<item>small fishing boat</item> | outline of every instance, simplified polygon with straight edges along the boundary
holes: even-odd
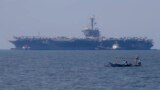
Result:
[[[112,67],[137,67],[142,65],[140,64],[135,65],[133,64],[121,64],[113,63],[109,62],[109,65]]]

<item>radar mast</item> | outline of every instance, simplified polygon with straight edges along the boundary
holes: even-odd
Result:
[[[95,19],[93,15],[90,19],[91,21],[91,27],[92,31],[94,28],[94,24],[97,24],[93,22],[95,21]]]

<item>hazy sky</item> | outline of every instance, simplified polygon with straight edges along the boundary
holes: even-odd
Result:
[[[155,44],[154,48],[160,48],[160,0],[0,0],[0,49],[8,49],[14,46],[7,41],[9,40],[13,40],[13,36],[36,36],[38,35],[43,36],[54,37],[58,36],[79,37],[83,37],[82,30],[88,25],[89,21],[89,17],[93,15],[96,17],[97,25],[100,30],[102,35],[106,37],[147,37],[153,39]]]

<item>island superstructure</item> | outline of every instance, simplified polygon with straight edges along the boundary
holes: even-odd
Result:
[[[153,43],[152,39],[143,38],[133,37],[112,38],[106,38],[101,36],[100,33],[99,29],[95,27],[96,24],[95,19],[96,18],[92,17],[90,19],[90,26],[84,30],[81,31],[85,34],[85,38],[68,38],[63,36],[61,37],[48,38],[40,37],[27,37],[29,36],[14,37],[14,40],[10,40],[11,43],[15,45],[15,46],[16,47],[11,49],[21,50],[150,50],[153,45]]]

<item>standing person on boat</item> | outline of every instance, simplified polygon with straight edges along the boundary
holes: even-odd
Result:
[[[140,57],[138,55],[136,58],[136,65],[141,65]]]

